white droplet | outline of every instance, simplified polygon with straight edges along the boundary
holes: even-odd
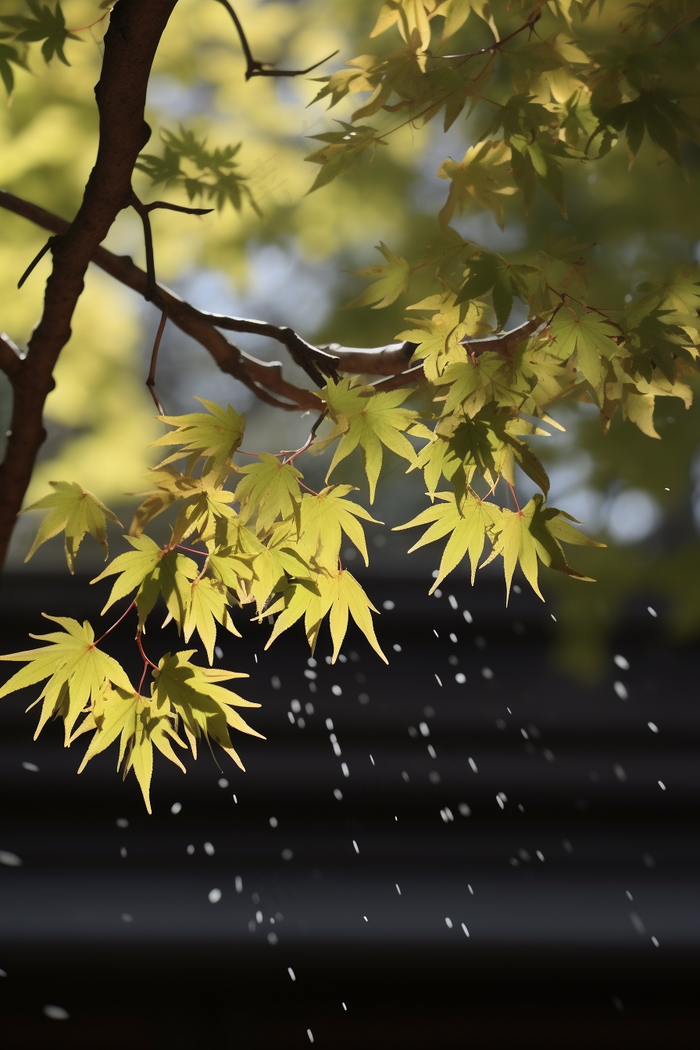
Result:
[[[460,672],[455,675],[455,681],[459,684],[465,684],[466,680],[465,673]]]
[[[488,667],[484,667],[481,671],[482,677],[488,680],[493,679],[494,673],[492,669]]]
[[[281,686],[281,679],[276,675],[271,676],[271,684],[273,689],[279,690]]]
[[[373,766],[375,766],[375,762],[374,758],[372,754],[370,754],[369,757],[370,761]]]
[[[273,932],[269,932],[267,935],[267,940],[269,944],[274,945],[278,944],[279,939],[277,934]]]
[[[224,654],[222,648],[218,645],[214,647],[214,652],[217,659],[222,659]]]
[[[423,721],[419,723],[419,730],[421,734],[425,737],[429,736],[430,730],[426,722]]]
[[[382,608],[387,611],[392,611],[395,607],[395,603],[391,600],[385,600],[382,604]]]
[[[0,978],[7,977],[7,972],[1,969],[0,970]]]
[[[272,828],[274,828],[278,827],[278,821],[276,817],[272,817],[269,819],[269,823]]]
[[[539,860],[543,862],[545,858],[543,854],[540,850],[536,850],[536,855]]]
[[[50,1004],[44,1006],[42,1010],[45,1016],[53,1020],[67,1020],[70,1016],[68,1012],[62,1007]]]
[[[458,604],[457,599],[452,595],[448,595],[448,601],[452,609],[456,611],[458,608]]]
[[[398,883],[395,884],[398,895],[401,895],[401,891],[400,887]]]
[[[334,724],[331,718],[327,718],[325,722],[326,728],[327,730],[332,731],[334,727]]]
[[[32,772],[38,772],[39,768],[35,763],[23,761],[21,764],[23,769]]]
[[[616,694],[621,700],[627,700],[629,695],[626,687],[622,681],[616,681],[613,683],[613,687]]]
[[[133,916],[128,913],[122,913],[120,917],[122,922],[127,923],[133,922]]]
[[[255,915],[256,922],[260,925],[263,921],[263,916],[262,911],[258,910]]]
[[[311,1030],[307,1028],[307,1035],[310,1042],[312,1043],[314,1042],[314,1038]]]
[[[461,927],[466,937],[469,937],[470,935],[469,931],[464,922],[463,924],[462,922]]]
[[[180,813],[182,809],[182,804],[178,802],[174,802],[171,807],[171,814],[176,815]]]
[[[204,852],[209,856],[213,856],[215,853],[215,849],[212,843],[207,841],[203,845]]]
[[[331,687],[331,691],[334,696],[341,696],[342,694],[342,687],[336,684]]]
[[[474,773],[478,772],[477,766],[473,758],[469,756],[468,762],[470,767]]]
[[[652,617],[656,618],[658,614],[657,614],[656,610],[655,610],[651,606],[647,607],[647,610]]]
[[[116,821],[116,826],[123,829],[129,827],[129,821],[125,818],[118,818]]]
[[[343,774],[345,777],[349,777],[349,770],[347,765],[344,761],[341,765],[341,770]]]
[[[222,897],[222,890],[218,888],[214,888],[209,891],[208,895],[208,899],[210,903],[215,904],[219,902]]]
[[[355,850],[356,853],[359,854],[359,848],[357,843],[356,840],[353,840],[353,846]]]
[[[627,776],[625,771],[623,767],[619,764],[615,764],[613,768],[614,773],[617,778],[620,782],[627,782]]]
[[[655,947],[659,947],[659,943],[658,939],[654,936],[652,936],[651,939],[652,942]]]
[[[469,817],[471,814],[471,810],[469,806],[465,803],[460,803],[458,807],[459,814],[465,817]]]
[[[666,790],[666,787],[664,783],[660,780],[658,782],[659,787],[664,791]]]
[[[654,733],[658,733],[660,731],[659,730],[656,724],[652,722],[648,722],[648,726],[650,730]]]
[[[120,855],[123,859],[127,857],[127,851],[126,847],[121,847],[120,850]]]
[[[445,917],[445,923],[449,930],[453,928],[453,924],[451,918],[447,917]]]
[[[617,667],[623,670],[629,670],[630,666],[629,661],[623,656],[619,654],[614,656],[613,661]]]
[[[340,789],[336,788],[333,793],[336,800],[340,801],[343,797],[342,792]]]
[[[296,981],[296,978],[294,970],[290,967],[288,967],[288,973],[292,981]]]
[[[439,676],[435,673],[434,676],[439,686],[442,687],[442,682]]]
[[[472,624],[473,622],[473,618],[471,614],[467,609],[463,610],[463,617],[468,624]]]
[[[399,643],[394,643],[392,647],[394,651],[398,653],[402,651],[402,647]]]
[[[288,861],[293,858],[293,852],[290,848],[285,848],[281,854],[283,860]]]
[[[195,847],[193,844],[189,844],[186,849],[186,851],[189,856],[193,855],[195,851]]]
[[[20,857],[10,851],[0,850],[0,864],[7,866],[16,867],[22,866],[22,861]]]

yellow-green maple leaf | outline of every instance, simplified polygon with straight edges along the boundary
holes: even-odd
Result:
[[[84,535],[88,533],[95,538],[108,557],[106,519],[121,525],[118,518],[92,493],[84,489],[76,482],[49,482],[56,491],[27,507],[20,513],[46,508],[51,510],[40,526],[33,544],[25,558],[26,563],[44,542],[65,530],[65,552],[69,570],[73,574],[76,557]]]
[[[409,387],[390,391],[375,391],[372,386],[363,386],[360,380],[354,377],[336,383],[332,381],[316,395],[327,405],[329,414],[335,425],[332,432],[313,446],[314,452],[319,452],[340,437],[339,443],[326,476],[326,482],[336,466],[359,446],[363,454],[363,463],[370,490],[370,502],[373,502],[383,457],[383,445],[411,463],[415,462],[415,451],[403,433],[418,416],[417,412],[399,407],[413,391]]]
[[[456,210],[463,212],[472,201],[492,211],[500,228],[504,226],[503,197],[515,194],[517,191],[510,168],[511,148],[502,140],[479,143],[468,149],[460,163],[448,158],[443,162],[438,171],[439,178],[451,181],[447,201],[438,215],[442,227],[449,224]]]
[[[394,302],[401,294],[407,290],[410,276],[410,268],[407,259],[394,255],[391,250],[381,241],[376,247],[387,261],[387,265],[375,265],[351,272],[356,275],[372,279],[373,283],[359,295],[346,305],[345,309],[353,307],[370,306],[374,309],[379,309],[387,306]]]
[[[251,728],[234,708],[239,707],[259,707],[259,704],[247,701],[232,691],[216,683],[249,675],[200,666],[191,663],[190,658],[196,650],[187,650],[164,656],[159,662],[158,671],[154,673],[155,683],[154,692],[155,710],[173,710],[181,719],[193,754],[196,758],[197,742],[201,737],[219,744],[241,769],[245,769],[231,742],[229,731],[230,726],[243,733],[264,739],[261,734]]]
[[[293,517],[298,521],[299,505],[301,497],[298,480],[304,476],[291,464],[285,464],[277,457],[268,453],[260,453],[258,462],[240,469],[240,473],[246,475],[239,483],[235,492],[235,499],[241,504],[241,508],[257,514],[257,523],[260,530],[265,531],[279,517]]]
[[[225,587],[217,581],[205,576],[194,580],[191,585],[189,598],[182,627],[184,640],[188,642],[193,632],[197,631],[208,655],[209,663],[213,663],[217,623],[236,636],[241,637],[233,622],[229,611]]]
[[[245,417],[238,414],[229,404],[225,409],[213,402],[197,398],[209,413],[193,413],[180,416],[158,416],[160,420],[175,429],[153,442],[153,446],[174,445],[181,446],[179,451],[166,458],[160,465],[161,467],[184,456],[188,456],[188,473],[199,458],[205,459],[202,474],[213,473],[220,482],[231,468],[233,455],[241,443],[245,427]]]
[[[493,504],[480,500],[470,492],[457,502],[454,493],[434,493],[435,497],[441,502],[427,508],[410,521],[394,528],[393,532],[428,524],[429,528],[407,553],[411,553],[426,544],[450,536],[444,550],[436,579],[429,593],[433,593],[443,579],[459,565],[468,554],[471,565],[471,580],[473,584],[486,539],[499,511]]]
[[[622,352],[612,338],[620,335],[619,330],[596,312],[583,310],[569,306],[558,311],[551,321],[549,332],[552,341],[549,348],[550,353],[564,359],[569,359],[575,352],[578,366],[591,386],[601,407],[604,399],[604,385],[608,370],[606,360]]]
[[[141,626],[152,609],[158,596],[162,594],[170,615],[182,626],[190,595],[190,583],[199,575],[199,568],[194,560],[174,550],[159,547],[150,537],[144,535],[139,537],[125,537],[135,550],[120,555],[99,575],[90,582],[94,584],[112,575],[118,575],[102,614],[116,602],[136,590],[136,600]]]
[[[272,633],[265,647],[267,649],[277,637],[304,616],[307,639],[313,654],[323,618],[330,612],[330,629],[334,647],[332,662],[336,661],[346,632],[350,614],[382,661],[388,662],[377,641],[370,612],[378,612],[368,598],[362,587],[348,570],[339,570],[337,574],[319,573],[314,580],[297,580],[267,612],[272,615],[279,612]]]
[[[499,556],[503,557],[506,586],[506,602],[508,602],[514,569],[519,562],[524,575],[537,595],[544,600],[538,586],[538,560],[547,566],[583,581],[592,582],[590,578],[579,574],[567,564],[561,542],[581,545],[600,546],[605,545],[583,535],[569,523],[577,520],[556,508],[546,508],[543,496],[537,493],[524,508],[514,511],[503,509],[494,523],[494,543],[492,553],[484,564]]]
[[[71,618],[43,615],[63,628],[61,632],[29,636],[41,641],[46,641],[51,644],[36,649],[1,655],[0,661],[24,661],[27,665],[14,674],[0,689],[0,698],[49,678],[40,699],[44,700],[37,736],[47,719],[58,713],[64,718],[66,747],[77,718],[83,710],[101,696],[110,683],[128,690],[132,688],[128,676],[119,663],[96,647],[94,632],[88,621],[81,624]]]
[[[363,507],[345,498],[355,487],[350,485],[337,485],[324,488],[318,495],[304,493],[301,504],[301,534],[305,543],[319,564],[336,572],[343,532],[361,553],[367,566],[369,562],[364,532],[358,518],[379,524]]]
[[[185,773],[185,767],[172,749],[171,739],[181,747],[185,746],[173,727],[173,717],[168,711],[157,712],[152,701],[132,691],[112,689],[105,694],[99,712],[91,712],[75,733],[73,739],[82,733],[95,730],[78,772],[82,772],[89,761],[108,747],[120,736],[119,754],[117,768],[123,768],[124,776],[133,769],[142,792],[147,811],[151,813],[150,793],[153,765],[153,746]]]

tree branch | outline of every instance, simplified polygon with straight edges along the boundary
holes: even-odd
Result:
[[[100,79],[95,90],[100,123],[99,145],[96,158],[78,214],[60,239],[52,245],[53,269],[46,285],[43,314],[29,342],[27,354],[13,380],[13,409],[4,461],[0,467],[0,565],[5,559],[8,543],[44,437],[43,410],[46,398],[54,386],[53,372],[58,356],[70,337],[72,316],[83,289],[84,275],[90,261],[120,210],[128,204],[135,161],[151,134],[144,118],[146,91],[155,51],[177,0],[120,0],[111,13],[110,25],[104,39],[104,57]]]
[[[22,359],[19,349],[9,337],[4,333],[0,331],[0,370],[4,372],[12,385],[14,377],[18,375],[21,370],[22,364]]]

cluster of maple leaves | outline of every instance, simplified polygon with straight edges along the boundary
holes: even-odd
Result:
[[[43,682],[38,733],[52,716],[64,720],[66,743],[92,733],[83,764],[119,739],[118,765],[135,771],[148,808],[154,747],[182,768],[173,744],[196,752],[200,740],[217,742],[240,765],[229,730],[257,735],[236,709],[256,706],[220,684],[241,675],[212,668],[218,630],[238,634],[230,611],[245,605],[274,623],[268,644],[301,619],[312,652],[326,618],[336,660],[351,617],[383,660],[371,614],[378,611],[340,557],[344,535],[368,562],[363,522],[376,522],[367,509],[351,499],[352,485],[328,482],[346,457],[360,451],[372,504],[386,453],[422,473],[429,503],[414,519],[394,528],[426,527],[414,547],[445,541],[433,590],[468,557],[473,579],[478,568],[501,557],[508,595],[517,565],[538,596],[539,564],[587,580],[568,565],[562,544],[601,545],[579,532],[569,514],[546,504],[550,480],[526,438],[560,428],[549,412],[565,400],[593,402],[606,430],[616,409],[653,439],[655,397],[673,396],[690,405],[700,342],[700,267],[679,262],[663,282],[642,284],[619,310],[588,304],[586,247],[570,239],[515,262],[463,238],[450,225],[456,212],[486,207],[503,226],[505,200],[519,194],[525,209],[539,187],[552,196],[565,216],[564,174],[568,166],[590,162],[593,143],[603,157],[624,133],[631,163],[645,138],[682,168],[681,137],[700,142],[699,126],[690,114],[699,92],[689,64],[679,60],[677,31],[698,16],[693,0],[628,5],[615,37],[606,22],[601,45],[590,25],[605,6],[579,0],[516,0],[498,8],[500,27],[487,0],[386,0],[372,35],[398,28],[402,44],[382,56],[363,55],[327,78],[317,97],[334,105],[351,94],[370,93],[341,130],[316,136],[323,144],[307,159],[320,167],[313,190],[352,169],[408,121],[416,128],[443,112],[446,130],[464,110],[490,106],[490,122],[459,162],[446,157],[437,174],[450,185],[435,236],[418,259],[406,260],[381,243],[382,262],[357,272],[372,283],[349,305],[383,308],[408,292],[413,273],[432,274],[437,291],[408,306],[410,321],[395,337],[415,347],[410,365],[419,385],[387,390],[365,385],[363,378],[342,379],[317,392],[327,431],[308,444],[310,454],[335,446],[324,489],[313,492],[296,465],[302,452],[256,455],[241,451],[245,421],[233,408],[202,402],[206,411],[162,419],[169,429],[155,444],[176,450],[150,471],[151,488],[137,509],[126,537],[132,549],[116,557],[94,582],[115,577],[104,611],[121,601],[134,613],[144,673],[135,687],[120,664],[105,653],[89,624],[51,616],[61,630],[38,637],[46,646],[1,657],[26,664],[0,690],[0,696]],[[148,154],[140,166],[157,182],[183,182],[190,198],[202,193],[240,208],[245,193],[229,191],[238,147],[213,155],[184,130],[167,136],[164,160]],[[76,483],[56,482],[54,493],[27,509],[49,509],[31,551],[62,531],[70,570],[87,532],[107,549],[106,522],[116,516]],[[4,20],[16,36],[0,47],[0,71],[9,91],[23,41],[42,40],[57,54],[68,33],[61,13],[30,0],[29,15]],[[192,648],[151,661],[143,649],[144,625],[161,602],[187,645],[197,634],[210,666],[194,664]],[[489,26],[495,42],[476,51],[445,55],[445,47],[473,12]],[[518,300],[532,322],[522,340],[499,338]],[[165,511],[173,515],[168,541],[160,546],[144,530]],[[521,507],[514,490],[520,468],[540,491]],[[386,127],[360,123],[380,116]]]

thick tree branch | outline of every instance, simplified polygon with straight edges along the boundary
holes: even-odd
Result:
[[[54,386],[53,371],[59,354],[70,338],[72,317],[83,288],[84,275],[90,261],[120,210],[128,204],[135,161],[151,134],[144,120],[146,90],[155,52],[177,0],[121,0],[112,11],[110,25],[104,39],[104,56],[101,76],[95,90],[100,122],[98,153],[78,213],[62,237],[51,245],[54,265],[46,286],[43,315],[31,338],[25,360],[13,383],[13,410],[4,462],[0,467],[0,565],[5,559],[8,543],[44,437],[43,410],[46,398]]]
[[[262,400],[288,410],[318,408],[318,400],[312,392],[283,380],[280,362],[265,362],[245,353],[225,339],[217,329],[222,329],[270,338],[285,346],[299,364],[299,347],[315,363],[342,373],[396,377],[393,387],[417,380],[422,366],[407,369],[417,345],[410,342],[394,343],[378,348],[355,348],[332,344],[326,347],[314,347],[289,328],[254,319],[229,317],[198,310],[162,286],[156,286],[152,301],[161,310],[167,308],[169,320],[208,350],[221,370],[244,383]],[[148,277],[129,257],[116,255],[99,246],[94,253],[92,262],[146,299],[148,290]],[[70,226],[66,221],[43,208],[0,189],[0,207],[19,215],[55,234],[62,234]],[[495,350],[510,357],[519,343],[541,325],[540,319],[533,319],[510,332],[464,343],[476,357],[485,350]],[[265,395],[267,391],[288,399],[288,404]]]

